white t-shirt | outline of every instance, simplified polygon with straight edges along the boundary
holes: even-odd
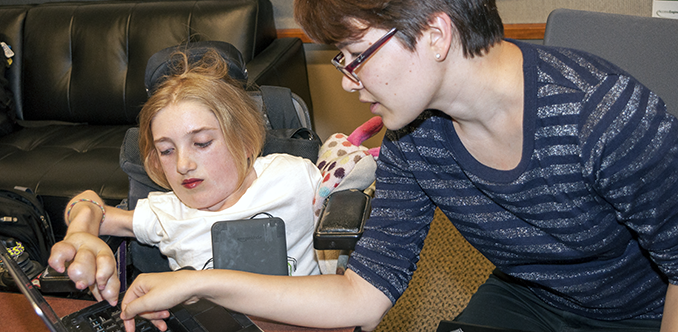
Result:
[[[314,218],[312,204],[313,198],[321,178],[321,173],[313,163],[306,159],[284,154],[272,154],[257,158],[254,164],[257,178],[235,205],[221,211],[203,211],[191,208],[182,203],[173,192],[151,192],[147,198],[139,200],[134,211],[133,222],[133,230],[136,237],[140,242],[159,247],[160,251],[169,258],[170,268],[174,270],[187,266],[200,270],[209,262],[207,266],[211,267],[212,250],[210,229],[213,223],[223,220],[247,219],[264,211],[285,221],[288,261],[292,266],[292,275],[300,275],[320,274],[313,247]]]

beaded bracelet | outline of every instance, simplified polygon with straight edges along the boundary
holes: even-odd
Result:
[[[99,207],[101,209],[102,213],[102,217],[100,223],[100,224],[104,222],[106,216],[106,212],[104,206],[97,202],[93,200],[85,198],[72,202],[69,206],[67,210],[67,219],[70,224],[70,214],[73,207],[77,204],[81,202],[87,202],[92,203]]]

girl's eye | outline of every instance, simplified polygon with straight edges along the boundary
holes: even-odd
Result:
[[[211,145],[213,141],[214,140],[209,140],[209,141],[202,143],[197,142],[194,144],[200,148],[205,148]]]
[[[172,150],[173,149],[167,149],[163,150],[159,150],[159,154],[162,156],[166,156],[171,154]]]

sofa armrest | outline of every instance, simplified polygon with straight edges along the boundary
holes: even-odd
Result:
[[[311,96],[306,65],[306,60],[302,41],[298,38],[280,38],[273,41],[270,45],[247,64],[249,79],[248,86],[252,88],[263,85],[281,86],[286,87],[303,99],[306,104],[312,119],[313,116]]]

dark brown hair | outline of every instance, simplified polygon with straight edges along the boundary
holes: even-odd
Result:
[[[336,44],[341,42],[360,39],[369,28],[377,28],[388,30],[394,27],[398,29],[397,38],[412,52],[415,48],[417,39],[428,26],[435,14],[442,13],[449,15],[462,47],[464,56],[469,57],[480,56],[504,37],[503,25],[494,0],[295,0],[295,18],[309,36],[317,42],[325,44]]]

